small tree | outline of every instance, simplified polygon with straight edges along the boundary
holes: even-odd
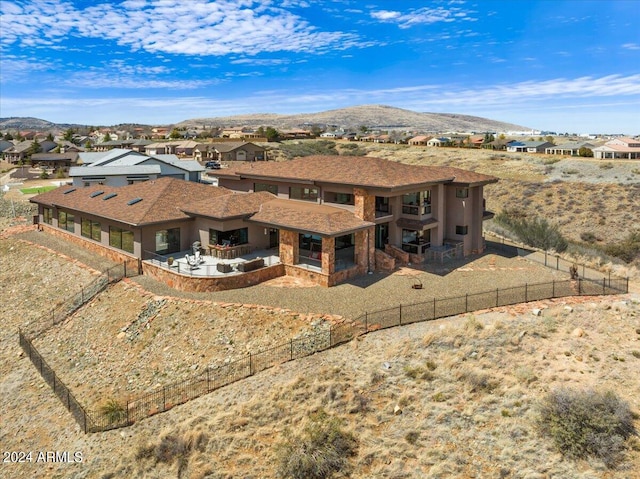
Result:
[[[278,131],[275,128],[271,127],[267,127],[265,131],[265,134],[268,141],[276,141],[279,139],[280,135]]]
[[[172,139],[178,139],[182,137],[182,135],[178,129],[176,128],[174,128],[170,134],[169,137]]]
[[[581,147],[578,152],[579,156],[582,157],[592,157],[594,156],[593,151],[589,148],[585,147]]]
[[[548,394],[540,404],[538,424],[542,433],[551,437],[555,445],[560,452],[570,458],[584,458],[591,456],[601,459],[607,467],[614,467],[620,460],[625,448],[624,442],[630,437],[636,434],[633,414],[627,403],[622,400],[612,391],[600,392],[588,390],[584,391],[565,389],[559,389]]]
[[[287,438],[285,442],[277,447],[277,455],[279,462],[278,473],[280,477],[288,479],[326,479],[340,472],[348,472],[349,458],[356,455],[358,446],[356,437],[352,434],[343,430],[338,419],[329,417],[323,410],[310,416],[310,421],[299,436],[293,436],[287,431]]]

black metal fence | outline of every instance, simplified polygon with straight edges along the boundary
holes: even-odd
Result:
[[[498,289],[454,297],[438,299],[365,313],[351,322],[332,327],[327,331],[292,340],[257,353],[251,353],[240,359],[219,367],[209,367],[193,377],[173,383],[117,406],[116,411],[92,410],[82,407],[42,358],[25,335],[20,331],[20,344],[45,379],[85,432],[98,432],[128,426],[139,420],[156,414],[279,364],[301,358],[342,344],[357,336],[378,330],[413,323],[433,320],[484,309],[546,299],[570,296],[622,294],[628,292],[628,279],[606,279],[600,281],[583,279],[530,284],[504,289]]]
[[[112,267],[106,270],[98,277],[90,283],[82,287],[80,291],[67,298],[63,303],[57,305],[35,323],[27,326],[25,330],[33,340],[34,339],[55,325],[63,321],[103,290],[110,284],[121,280],[122,278],[135,276],[139,274],[139,263],[134,259]]]

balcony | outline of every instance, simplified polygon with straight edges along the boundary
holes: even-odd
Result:
[[[431,204],[418,205],[404,204],[402,206],[402,213],[405,214],[416,216],[426,215],[431,214]]]

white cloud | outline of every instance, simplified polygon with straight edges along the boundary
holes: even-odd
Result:
[[[640,44],[634,43],[626,43],[622,45],[622,48],[630,50],[640,50]]]
[[[325,52],[331,50],[370,46],[372,42],[362,42],[358,34],[335,31],[321,31],[300,17],[274,5],[269,1],[247,0],[217,0],[212,2],[204,0],[151,0],[147,1],[129,0],[122,3],[97,3],[80,10],[64,0],[32,0],[22,6],[10,4],[2,10],[3,33],[0,40],[3,45],[19,44],[23,46],[52,45],[71,35],[89,38],[108,39],[135,50],[192,55],[224,55],[236,53],[256,54],[262,52]],[[297,6],[304,6],[305,2],[296,1]]]
[[[397,24],[400,28],[405,29],[418,25],[423,24],[427,25],[442,22],[448,23],[458,21],[475,21],[476,19],[470,15],[476,12],[469,11],[465,11],[458,7],[452,7],[448,8],[440,7],[433,8],[427,7],[412,9],[405,13],[396,11],[380,10],[375,10],[370,13],[371,17],[382,22],[393,23]]]

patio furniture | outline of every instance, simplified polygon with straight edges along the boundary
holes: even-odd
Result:
[[[248,272],[264,267],[264,259],[260,258],[244,262],[238,264],[237,269],[241,272]]]
[[[218,263],[216,267],[217,267],[217,271],[221,273],[228,273],[232,271],[233,270],[232,265],[224,263]]]

